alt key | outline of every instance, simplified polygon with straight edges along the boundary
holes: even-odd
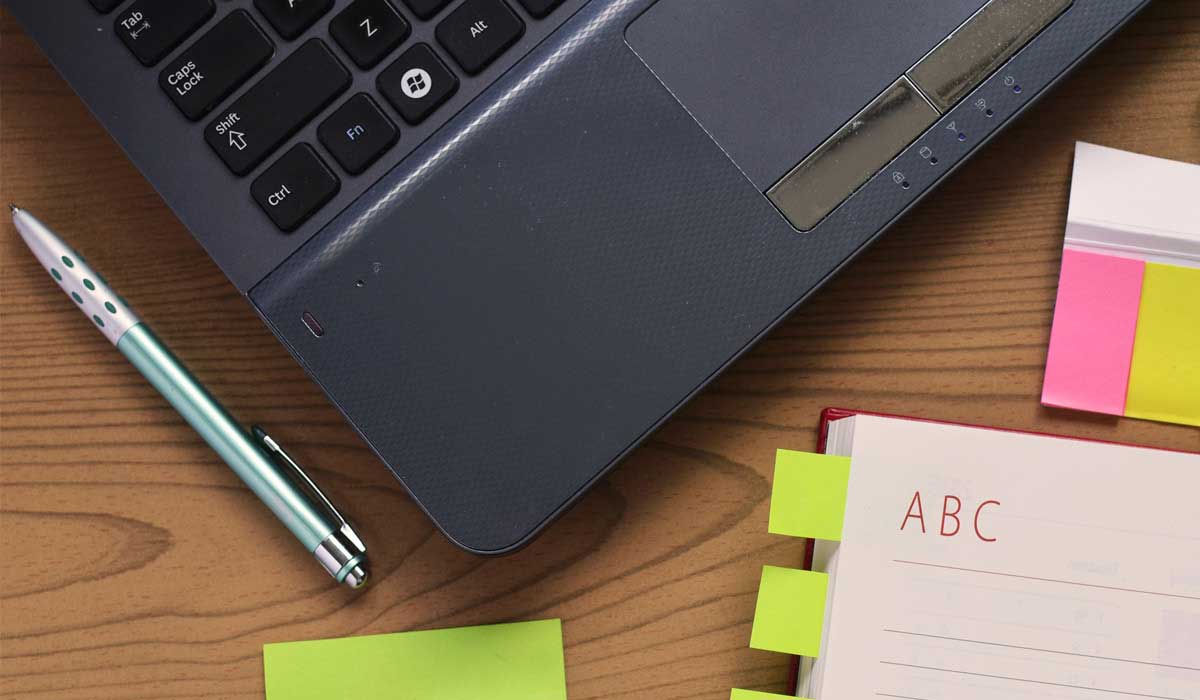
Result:
[[[302,143],[296,145],[266,170],[252,183],[251,194],[255,200],[277,226],[284,232],[294,231],[340,190],[340,182],[337,177],[322,161],[310,145]]]

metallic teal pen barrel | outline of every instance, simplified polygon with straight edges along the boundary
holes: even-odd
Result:
[[[106,281],[79,255],[37,219],[13,206],[13,222],[30,248],[57,283],[100,330],[179,413],[337,581],[357,588],[365,583],[367,576],[366,548],[351,527],[305,473],[267,434],[256,427],[253,435],[236,422],[159,339],[109,287]]]
[[[197,381],[143,322],[126,330],[116,346],[141,373],[196,431],[204,440],[289,529],[308,551],[313,552],[320,543],[338,528],[327,514],[315,507],[243,428],[229,414]]]

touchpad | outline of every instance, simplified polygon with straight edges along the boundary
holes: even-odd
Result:
[[[660,0],[630,26],[625,34],[629,45],[759,188],[766,192],[804,158],[897,81],[899,77],[985,4],[985,0],[834,0]]]

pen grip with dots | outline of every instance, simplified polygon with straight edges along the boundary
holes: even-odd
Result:
[[[47,227],[25,210],[14,210],[14,224],[32,252],[57,284],[113,345],[117,345],[124,334],[131,328],[139,324],[140,320],[119,295],[114,292],[103,278],[76,252]]]

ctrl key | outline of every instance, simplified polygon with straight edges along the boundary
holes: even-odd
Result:
[[[276,162],[265,170],[251,185],[252,196],[277,227],[286,232],[293,232],[334,196],[340,190],[340,181],[308,144],[300,143],[293,147]]]

